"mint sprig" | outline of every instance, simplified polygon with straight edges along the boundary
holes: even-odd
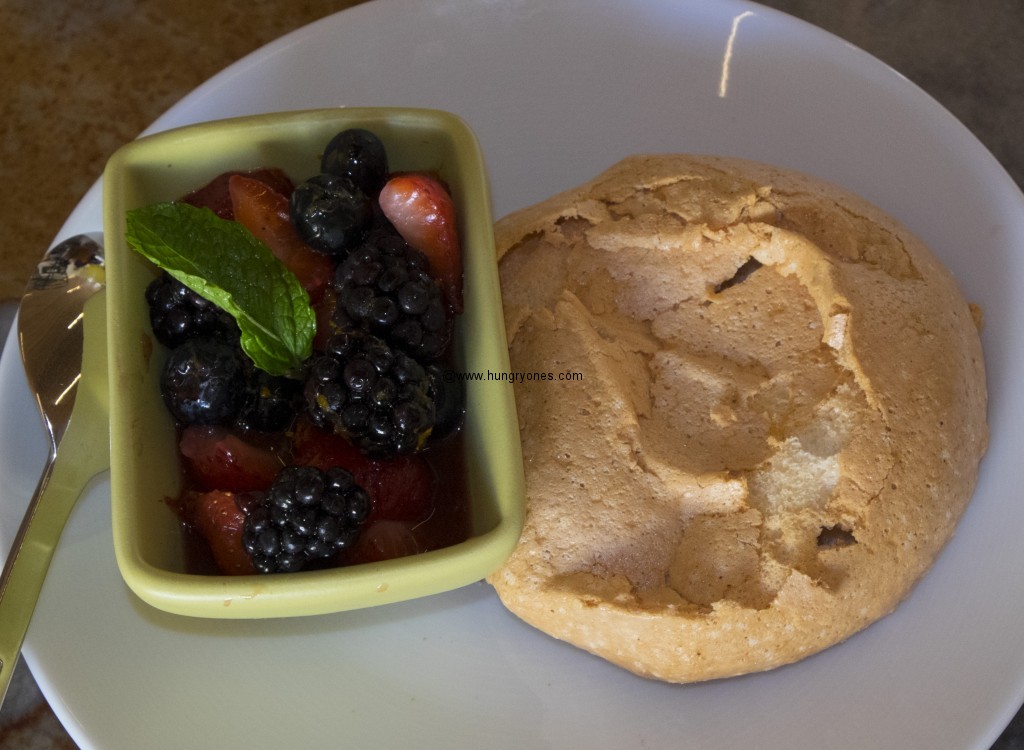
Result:
[[[208,209],[177,202],[165,202],[127,211],[126,239],[135,250],[195,292],[230,313],[241,328],[241,347],[258,367],[273,375],[287,374],[311,355],[316,319],[307,293],[296,277],[272,252],[268,247],[238,222],[221,219]]]

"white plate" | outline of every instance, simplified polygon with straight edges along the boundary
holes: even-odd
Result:
[[[107,483],[98,481],[76,510],[57,555],[27,641],[26,658],[61,720],[83,748],[284,747],[492,748],[829,747],[988,748],[1024,698],[1024,546],[1018,542],[1024,519],[1019,477],[1024,396],[1015,376],[1024,363],[1019,290],[1024,280],[1024,198],[992,156],[945,110],[890,68],[830,35],[771,10],[732,0],[715,2],[559,0],[555,2],[380,0],[320,21],[264,48],[203,85],[154,124],[153,130],[221,116],[325,105],[420,105],[448,109],[464,117],[479,135],[490,169],[497,216],[582,181],[630,152],[661,150],[730,154],[778,163],[836,181],[883,206],[925,239],[958,275],[968,296],[986,307],[985,342],[990,381],[992,442],[975,500],[936,566],[897,612],[843,644],[796,665],[763,674],[700,685],[672,686],[644,681],[536,632],[505,613],[486,584],[387,608],[291,621],[207,622],[167,616],[133,600],[119,579],[111,547]],[[11,338],[0,366],[0,476],[4,477],[0,524],[8,542],[44,459],[44,443]],[[61,235],[100,227],[100,193],[97,185],[71,215]]]

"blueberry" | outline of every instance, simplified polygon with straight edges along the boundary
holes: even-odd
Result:
[[[300,184],[293,192],[290,199],[290,213],[292,221],[303,240],[314,249],[330,255],[344,255],[361,242],[373,217],[373,207],[368,196],[347,177],[320,173]]]
[[[300,406],[302,397],[302,381],[283,376],[273,376],[258,368],[246,356],[243,360],[246,384],[241,406],[234,422],[234,426],[243,432],[275,432],[283,430],[292,422]]]
[[[228,424],[235,418],[242,404],[245,388],[245,378],[241,353],[235,346],[210,338],[193,338],[174,349],[169,355],[161,377],[161,392],[172,415],[182,424]]]
[[[375,196],[386,181],[388,173],[388,162],[385,147],[376,135],[364,129],[355,128],[342,131],[334,136],[327,146],[321,160],[321,172],[347,177],[353,181],[365,194]]]

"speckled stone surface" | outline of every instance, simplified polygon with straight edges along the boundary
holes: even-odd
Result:
[[[0,302],[18,298],[34,265],[83,194],[98,177],[109,154],[137,134],[196,85],[262,44],[316,19],[359,3],[347,0],[0,0],[0,157],[0,181],[6,188],[0,204]],[[1024,0],[849,0],[764,0],[763,4],[791,14],[823,28],[878,57],[932,95],[978,136],[1019,184],[1024,184]],[[0,712],[0,750],[50,750],[76,747],[49,710],[25,666],[19,666],[8,700]],[[1024,716],[1018,714],[994,747],[998,750],[1024,750]]]
[[[293,29],[359,3],[350,0],[6,0],[0,1],[0,24],[4,37],[0,50],[0,182],[7,186],[0,207],[0,301],[20,297],[32,269],[75,205],[100,175],[109,154],[136,135],[190,90],[237,59]]]

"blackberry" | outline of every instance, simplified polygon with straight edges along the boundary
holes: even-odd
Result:
[[[373,217],[373,206],[369,197],[347,177],[328,174],[319,174],[300,184],[290,196],[290,215],[293,224],[304,241],[313,248],[328,255],[342,256],[361,241]]]
[[[245,375],[245,385],[241,405],[234,421],[234,426],[244,432],[277,432],[286,429],[292,422],[302,404],[303,381],[284,376],[274,376],[255,366],[247,356],[242,356]]]
[[[168,274],[164,272],[147,286],[145,294],[149,307],[151,326],[155,336],[159,342],[172,349],[192,338],[201,337],[211,337],[226,340],[237,340],[240,334],[237,325],[231,315],[213,303],[202,297]]]
[[[394,229],[377,228],[339,264],[334,277],[334,287],[338,297],[338,303],[333,315],[333,322],[339,330],[362,329],[379,336],[422,362],[430,362],[439,358],[446,348],[450,335],[441,289],[429,272],[426,255],[409,246]]]
[[[243,529],[243,545],[259,573],[293,572],[329,559],[339,551],[354,544],[371,510],[371,501],[365,490],[356,483],[351,473],[339,466],[325,470],[304,466],[287,466],[280,471],[268,492],[257,495],[249,508]]]
[[[179,423],[210,425],[229,424],[239,412],[245,387],[245,377],[241,352],[237,345],[210,338],[193,338],[172,350],[168,356],[160,381],[161,393],[170,412]]]
[[[414,452],[422,449],[434,426],[436,417],[430,378],[423,366],[403,352],[394,350],[384,341],[370,334],[358,331],[342,331],[331,338],[322,354],[314,359],[309,368],[305,389],[307,411],[318,426],[345,436],[365,454],[375,457]]]

